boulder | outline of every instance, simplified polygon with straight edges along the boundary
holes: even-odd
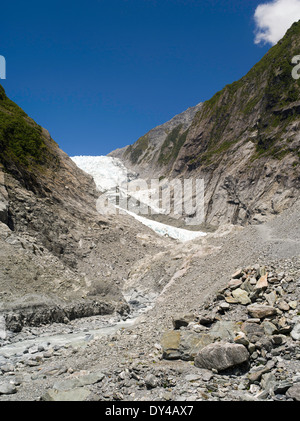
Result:
[[[272,306],[260,304],[252,304],[247,307],[247,310],[251,317],[262,319],[266,317],[272,317],[276,315],[277,313],[276,309]]]
[[[297,323],[294,327],[292,331],[291,332],[291,337],[295,340],[300,340],[300,323]]]
[[[275,384],[274,389],[273,389],[275,394],[277,394],[284,395],[287,391],[287,390],[293,386],[293,385],[290,381],[286,380],[282,381],[279,381],[281,382]]]
[[[225,297],[225,301],[230,304],[238,304],[238,299],[234,298],[230,295],[226,296]]]
[[[169,360],[180,359],[181,355],[181,352],[179,351],[181,336],[181,332],[179,331],[175,331],[172,330],[165,332],[162,338],[161,343],[162,348],[163,352],[163,358]]]
[[[163,353],[163,358],[168,360],[172,360],[181,359],[187,361],[189,360],[192,361],[199,351],[204,347],[214,341],[214,337],[209,334],[203,333],[198,333],[191,331],[179,331],[172,330],[166,332],[163,336],[161,342]]]
[[[269,367],[264,367],[262,368],[258,367],[258,369],[250,373],[249,372],[248,378],[250,383],[255,383],[260,381],[263,375],[269,372],[270,371]]]
[[[204,326],[208,326],[212,324],[214,321],[214,316],[201,316],[199,320],[199,323]]]
[[[2,315],[0,315],[0,339],[5,340],[7,336],[6,330],[6,326],[5,317]]]
[[[247,305],[251,303],[251,301],[248,295],[247,291],[240,288],[238,288],[233,291],[232,290],[232,295],[238,302],[239,303],[243,305]]]
[[[241,332],[240,331],[234,339],[234,343],[243,345],[247,347],[249,345],[249,341],[245,334],[246,333]]]
[[[194,314],[187,314],[183,315],[179,315],[175,317],[173,317],[172,322],[175,330],[176,329],[180,329],[180,327],[187,327],[190,322],[194,321],[195,317]]]
[[[100,372],[96,372],[89,374],[80,376],[65,380],[54,384],[53,388],[56,390],[61,391],[70,390],[84,386],[89,385],[90,385],[101,382],[105,376],[102,372],[98,371]]]
[[[272,350],[274,342],[272,342],[272,340],[266,337],[264,337],[255,343],[257,349],[261,350],[263,349],[269,352]]]
[[[295,383],[294,385],[287,390],[286,395],[287,397],[291,398],[296,401],[300,401],[300,383]]]
[[[240,287],[242,284],[243,283],[241,279],[232,279],[228,284],[228,289],[229,287],[232,291],[233,290]]]
[[[159,384],[159,379],[155,376],[152,374],[148,374],[145,378],[145,384],[148,389],[152,389],[157,387]]]
[[[239,344],[235,344],[223,342],[217,342],[206,346],[199,352],[195,358],[195,366],[201,368],[210,369],[210,370],[214,369],[218,371],[223,371],[227,369],[235,367],[245,363],[249,361],[250,354],[244,346]]]
[[[4,384],[0,384],[0,395],[8,395],[16,393],[17,391],[15,386],[9,383],[2,383]]]
[[[83,387],[79,387],[71,390],[61,391],[59,391],[55,389],[51,389],[46,392],[42,397],[42,401],[85,401],[88,396],[90,395],[90,391],[87,389]]]
[[[276,291],[272,291],[268,294],[264,294],[264,296],[270,306],[274,306],[276,302],[277,298],[277,296]]]
[[[221,302],[218,307],[218,308],[220,312],[224,312],[230,310],[230,306],[231,308],[230,304],[225,301],[223,302]]]
[[[278,346],[284,343],[285,341],[285,335],[277,335],[277,334],[272,336],[272,341],[274,345]]]
[[[285,312],[290,310],[290,307],[288,303],[285,302],[287,301],[281,300],[280,300],[278,304],[278,308],[283,311],[285,311]]]
[[[181,360],[188,360],[192,361],[201,349],[214,341],[214,337],[209,334],[205,333],[199,333],[186,331],[181,333],[181,337],[179,351],[181,354]]]
[[[5,318],[5,320],[6,328],[11,331],[17,333],[21,331],[23,326],[23,318],[21,314],[17,313],[9,313],[4,316]]]
[[[269,336],[274,335],[278,332],[277,327],[272,323],[268,321],[264,321],[262,324],[265,334]]]
[[[294,310],[297,309],[298,304],[299,303],[295,300],[288,302],[289,307]]]
[[[261,386],[264,391],[270,393],[272,392],[276,384],[276,376],[271,372],[267,373],[262,375]]]
[[[242,277],[243,275],[243,271],[242,269],[238,269],[231,277],[233,279],[238,279]]]
[[[248,279],[246,280],[245,280],[241,286],[241,289],[246,291],[248,294],[252,293],[254,288],[249,279]]]
[[[260,278],[254,288],[256,290],[266,290],[268,287],[268,273],[265,274],[265,275]]]
[[[246,335],[250,342],[254,343],[258,341],[261,337],[265,335],[265,333],[264,328],[260,325],[256,323],[254,323],[244,322],[241,327],[242,333],[243,331]]]
[[[235,338],[236,334],[240,329],[240,325],[236,322],[230,321],[219,321],[214,324],[214,326],[209,330],[209,335],[215,338],[215,339],[219,339],[225,341],[231,341]]]

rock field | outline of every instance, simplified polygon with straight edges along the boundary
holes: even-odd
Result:
[[[122,314],[99,315],[39,326],[24,326],[20,332],[5,331],[0,327],[1,346],[0,351],[0,400],[80,400],[139,401],[145,400],[186,401],[291,401],[300,399],[300,312],[299,203],[263,226],[229,227],[210,234],[206,238],[193,240],[188,246],[175,241],[169,259],[176,253],[176,268],[169,284],[153,282],[152,295],[143,288],[143,282],[134,284],[135,276],[128,283],[127,294],[131,290],[130,308]],[[157,257],[152,266],[147,259],[148,272],[156,277]],[[160,257],[167,266],[166,253],[159,253]]]

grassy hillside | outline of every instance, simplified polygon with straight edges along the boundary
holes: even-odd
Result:
[[[193,125],[196,131],[201,127],[201,140],[199,144],[198,153],[191,157],[188,164],[193,167],[201,165],[208,165],[216,160],[220,156],[243,138],[249,135],[255,144],[255,152],[253,159],[263,156],[270,156],[279,160],[290,152],[299,157],[298,148],[293,145],[293,138],[285,136],[289,129],[300,117],[300,80],[293,79],[292,74],[293,67],[292,58],[300,53],[300,20],[288,30],[284,38],[267,53],[260,62],[255,65],[242,79],[227,86],[206,102],[196,116]],[[195,142],[198,141],[195,135]]]
[[[57,145],[45,130],[31,119],[21,108],[8,98],[2,86],[0,84],[0,165],[6,173],[10,173],[20,181],[23,185],[32,190],[39,190],[40,176],[45,174],[49,170],[48,176],[54,176],[59,164],[59,157],[57,151]]]
[[[31,119],[27,115],[23,110],[7,97],[3,88],[0,84],[0,162],[8,172],[13,167],[17,166],[29,170],[35,167],[47,164],[48,155],[42,128]]]

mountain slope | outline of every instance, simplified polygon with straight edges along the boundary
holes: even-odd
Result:
[[[100,195],[91,176],[80,170],[52,139],[48,131],[39,126],[8,98],[0,85],[0,312],[26,307],[26,318],[23,313],[22,320],[34,320],[36,324],[41,320],[35,317],[36,307],[69,306],[69,310],[73,316],[113,311],[117,308],[123,308],[124,300],[121,290],[123,281],[127,276],[131,266],[146,255],[150,255],[163,247],[164,239],[156,241],[151,230],[124,215],[106,216],[99,214],[96,208],[96,201]],[[53,321],[60,312],[43,310],[43,321]],[[149,235],[149,242],[141,237],[145,234]]]
[[[162,166],[170,168],[176,159],[180,149],[187,137],[187,133],[195,115],[201,109],[202,103],[190,108],[174,117],[169,121],[151,130],[146,134],[138,139],[133,145],[129,145],[121,149],[116,150],[110,153],[109,156],[116,157],[122,160],[128,168],[139,171],[140,174],[143,174],[143,169],[146,169],[147,174],[151,173],[156,176],[160,171]]]
[[[262,222],[271,216],[283,210],[299,197],[300,177],[299,155],[300,137],[299,131],[300,123],[300,81],[292,78],[292,58],[300,52],[300,22],[293,25],[282,40],[268,52],[262,60],[253,67],[244,78],[227,86],[208,101],[205,102],[195,115],[187,133],[185,141],[180,145],[175,158],[171,163],[158,157],[164,155],[163,146],[157,154],[155,162],[148,162],[145,156],[140,159],[135,169],[140,171],[145,176],[153,177],[153,167],[157,175],[172,178],[203,178],[205,182],[205,224],[217,225],[228,222],[241,224]],[[134,151],[138,144],[134,144],[130,149]]]

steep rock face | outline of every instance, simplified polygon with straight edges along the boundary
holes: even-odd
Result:
[[[156,154],[155,163],[147,161],[144,154],[137,163],[137,169],[141,169],[143,175],[153,176],[153,168],[157,169],[157,175],[172,178],[203,178],[205,183],[205,223],[213,225],[228,223],[239,224],[260,223],[291,205],[299,197],[300,177],[299,148],[300,144],[300,104],[299,100],[300,82],[292,77],[293,64],[291,59],[300,52],[300,22],[293,25],[282,40],[268,52],[264,58],[252,68],[248,74],[239,81],[227,86],[210,100],[205,102],[197,112],[187,132],[185,141],[178,145],[175,159],[168,162],[157,157],[164,153],[163,148]],[[130,148],[135,151],[137,143]]]
[[[132,145],[113,151],[108,155],[121,159],[127,167],[136,171],[142,176],[149,177],[149,176],[158,178],[163,172],[162,168],[166,168],[170,169],[176,159],[180,149],[186,140],[189,129],[195,115],[202,108],[202,103],[198,104],[177,115],[169,121],[151,130],[146,134],[140,138]]]
[[[18,106],[8,99],[2,87],[0,87],[0,292],[0,310],[25,307],[61,305],[72,302],[87,301],[91,308],[91,300],[113,302],[112,309],[124,300],[120,288],[131,266],[139,259],[151,254],[157,247],[157,243],[141,245],[138,234],[152,232],[129,217],[122,215],[107,216],[97,213],[96,204],[99,194],[91,176],[80,170],[70,158],[62,151],[52,139],[48,131],[40,127],[23,112]]]

